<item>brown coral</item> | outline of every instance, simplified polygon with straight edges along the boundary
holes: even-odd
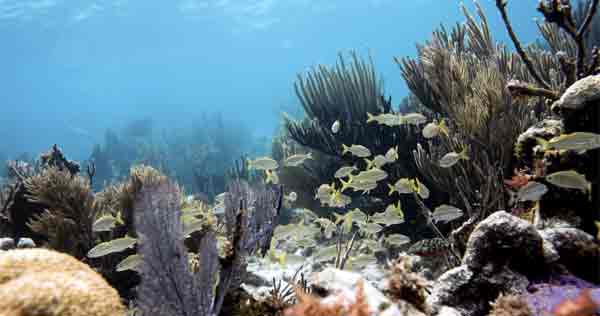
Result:
[[[125,309],[120,300],[118,293],[97,273],[85,264],[68,255],[45,249],[21,249],[4,252],[0,257],[0,316],[25,316],[34,315],[57,316],[101,316],[124,315]]]
[[[391,268],[391,275],[389,280],[387,292],[394,300],[403,300],[413,304],[417,308],[427,314],[428,314],[428,308],[425,302],[427,294],[427,280],[417,273],[411,271],[411,261],[409,256],[400,256],[393,264]]]
[[[492,316],[531,316],[532,312],[524,299],[519,296],[515,295],[506,295],[500,294],[492,305],[492,310],[489,315]]]
[[[41,172],[26,179],[24,183],[28,193],[27,198],[30,202],[41,206],[44,211],[30,219],[28,225],[35,233],[39,234],[45,238],[50,248],[70,254],[80,259],[84,257],[86,252],[93,246],[94,237],[92,230],[92,224],[97,211],[94,206],[94,197],[88,181],[79,175],[72,175],[66,170],[61,170],[55,167],[49,167]]]

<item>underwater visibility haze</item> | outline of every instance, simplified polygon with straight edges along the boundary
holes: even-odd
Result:
[[[0,0],[0,273],[0,316],[404,316],[600,316],[600,0],[185,0],[163,1],[105,0]]]

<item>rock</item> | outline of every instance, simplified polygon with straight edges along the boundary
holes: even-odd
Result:
[[[542,237],[531,223],[503,211],[498,211],[479,223],[474,230],[467,243],[467,249],[463,258],[463,264],[476,271],[482,270],[484,267],[492,271],[497,270],[506,265],[515,271],[527,275],[536,275],[545,264],[545,260]]]
[[[111,287],[102,276],[87,265],[68,255],[47,249],[35,248],[33,249],[16,249],[7,251],[0,254],[0,309],[2,315],[35,315],[58,316],[121,316],[125,314],[125,309],[116,290]]]
[[[3,237],[5,238],[0,238],[0,250],[8,250],[13,249],[15,248],[15,244],[14,239],[7,237]]]
[[[545,119],[541,121],[530,127],[524,132],[518,136],[517,142],[521,143],[528,139],[542,138],[547,139],[560,135],[563,131],[562,122],[559,120],[549,119]]]
[[[28,248],[35,248],[36,246],[35,242],[30,238],[21,238],[18,240],[17,247],[17,248],[21,249]]]
[[[570,86],[563,94],[559,100],[552,105],[553,110],[556,108],[564,109],[579,110],[583,108],[588,103],[600,100],[600,75],[592,75],[579,80]]]
[[[529,282],[525,276],[516,272],[512,271],[505,267],[498,271],[483,269],[477,272],[465,265],[461,265],[444,273],[437,281],[430,295],[427,299],[427,303],[435,314],[441,312],[442,307],[453,307],[460,315],[471,316],[476,316],[485,315],[490,309],[490,302],[494,301],[500,293],[511,294],[521,294],[525,293]]]
[[[538,144],[536,138],[539,138],[548,140],[554,137],[558,136],[564,132],[564,125],[561,120],[545,119],[528,128],[526,131],[519,135],[515,144],[515,155],[519,163],[532,166],[534,155],[536,155],[541,148]]]
[[[544,240],[544,244],[550,244],[559,258],[555,261],[568,269],[572,273],[577,276],[592,282],[600,282],[600,272],[598,268],[598,263],[600,259],[600,246],[595,241],[594,237],[587,233],[579,229],[573,228],[554,228],[541,230],[540,234]]]
[[[572,255],[580,251],[578,244],[583,243],[594,243],[594,237],[587,233],[579,229],[573,228],[552,228],[550,229],[545,229],[540,231],[540,234],[544,240],[552,244],[554,248],[558,251],[561,256]]]
[[[450,307],[446,306],[442,306],[439,311],[437,315],[438,316],[462,316],[462,315],[457,309]]]

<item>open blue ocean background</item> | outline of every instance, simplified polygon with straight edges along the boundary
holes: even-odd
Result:
[[[164,128],[184,126],[203,113],[221,112],[224,118],[245,126],[254,137],[271,137],[279,126],[281,110],[298,112],[299,104],[292,89],[296,75],[318,64],[334,65],[339,53],[355,50],[363,56],[372,55],[377,71],[385,81],[386,92],[396,105],[408,92],[393,57],[414,56],[416,43],[429,39],[432,31],[442,23],[449,27],[464,20],[457,0],[185,0],[164,1],[114,0],[99,1],[77,0],[0,0],[0,151],[11,157],[26,151],[35,155],[57,142],[73,159],[87,159],[95,143],[101,143],[106,129],[117,129],[136,119],[150,118]],[[526,42],[535,41],[538,35],[534,19],[539,16],[535,10],[537,0],[509,0],[509,14],[520,39]],[[497,38],[511,46],[493,0],[481,0]],[[473,3],[469,0],[464,3],[474,14]]]

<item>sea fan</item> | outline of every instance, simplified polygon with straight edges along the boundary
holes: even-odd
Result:
[[[180,190],[178,186],[167,181],[162,181],[143,188],[139,199],[135,202],[136,228],[141,240],[138,249],[143,259],[139,267],[141,278],[141,283],[138,290],[138,302],[141,312],[145,315],[183,316],[202,315],[212,315],[213,290],[215,285],[218,262],[216,239],[213,233],[208,232],[203,236],[199,251],[202,253],[199,272],[192,274],[188,262],[188,253],[183,243],[183,226],[180,220]]]

